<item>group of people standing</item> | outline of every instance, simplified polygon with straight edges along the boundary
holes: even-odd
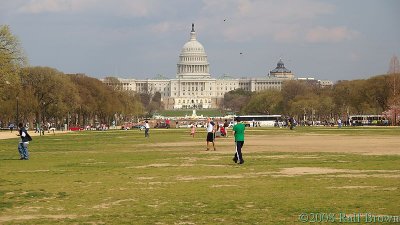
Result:
[[[226,119],[223,125],[216,124],[211,118],[208,118],[205,127],[207,132],[206,139],[206,151],[208,151],[212,148],[216,152],[215,140],[217,131],[222,136],[228,137],[228,130],[229,124]],[[234,156],[232,160],[236,163],[243,164],[244,162],[242,155],[242,149],[244,142],[245,124],[240,122],[240,118],[236,118],[236,124],[232,127],[232,132],[234,136],[235,146],[235,152]],[[192,123],[190,126],[190,134],[194,139],[196,131],[196,123]],[[148,132],[149,128],[148,121],[145,121],[145,137],[149,137]]]
[[[242,148],[244,144],[244,142],[245,124],[244,124],[240,122],[240,118],[236,118],[236,124],[233,126],[232,131],[234,136],[235,146],[235,152],[234,156],[232,160],[236,163],[243,164],[244,162],[242,155]],[[207,143],[207,147],[206,151],[210,151],[210,147],[211,143],[214,151],[216,150],[215,143],[215,138],[216,126],[214,122],[209,118],[208,117],[206,127],[207,131],[207,135],[206,139]],[[223,126],[226,132],[227,132],[228,125],[226,119],[224,125],[225,126]]]

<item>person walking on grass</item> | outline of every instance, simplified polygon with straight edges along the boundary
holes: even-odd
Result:
[[[27,160],[29,159],[29,155],[28,146],[30,140],[32,140],[30,136],[21,122],[18,125],[19,129],[19,133],[16,135],[21,137],[20,141],[18,145],[18,149],[20,156],[20,160]]]
[[[191,128],[191,136],[194,138],[195,137],[196,125],[195,123],[192,123]]]
[[[236,122],[238,122],[233,126],[232,131],[233,129],[233,135],[235,139],[235,147],[236,151],[233,160],[236,163],[243,164],[244,162],[242,155],[242,148],[244,144],[244,140],[245,126],[244,124],[240,122],[240,118],[236,118]]]
[[[144,127],[145,125],[145,137],[149,138],[149,131],[150,127],[148,122],[146,119],[145,123]]]
[[[228,137],[228,130],[229,124],[226,118],[223,125],[223,126],[225,133],[225,137]]]
[[[9,126],[9,128],[12,134],[14,127],[14,123],[10,123]]]
[[[207,143],[207,147],[206,151],[210,150],[209,149],[209,144],[211,141],[214,151],[216,150],[215,145],[215,141],[214,143],[215,137],[215,123],[209,118],[208,117],[206,126],[207,132],[207,140],[206,138]]]

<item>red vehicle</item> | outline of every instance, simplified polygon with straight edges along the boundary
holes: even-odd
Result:
[[[68,130],[73,131],[80,131],[84,129],[82,127],[72,126],[68,128],[70,129]]]

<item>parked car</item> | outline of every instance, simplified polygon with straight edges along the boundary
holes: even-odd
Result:
[[[144,130],[145,128],[145,126],[144,125],[136,124],[138,125],[135,125],[131,128],[141,129],[139,130]]]
[[[69,130],[72,131],[80,131],[84,130],[83,127],[76,126],[73,126],[69,127]]]
[[[156,128],[167,128],[167,124],[164,122],[159,122],[161,123],[155,123],[157,124],[153,127]]]
[[[206,126],[203,124],[197,124],[197,127],[200,128],[204,128]]]

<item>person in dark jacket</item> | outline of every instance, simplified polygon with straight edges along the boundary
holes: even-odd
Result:
[[[29,153],[28,149],[29,139],[30,137],[28,133],[22,123],[20,123],[18,124],[19,130],[19,134],[16,134],[21,137],[18,147],[18,150],[20,155],[20,159],[23,160],[28,160],[29,158]]]

